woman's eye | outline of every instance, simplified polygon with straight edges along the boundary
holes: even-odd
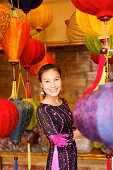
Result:
[[[45,81],[47,83],[50,81]]]
[[[56,81],[60,79],[55,79]]]

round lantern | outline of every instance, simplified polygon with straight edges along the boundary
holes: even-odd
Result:
[[[46,53],[42,61],[34,65],[30,68],[29,73],[36,76],[37,77],[38,77],[39,69],[45,64],[55,64],[55,60],[54,60],[53,56],[50,55]]]
[[[53,17],[51,8],[44,4],[41,4],[39,7],[32,10],[27,14],[27,22],[31,28],[36,29],[38,30],[43,29],[47,27],[52,23]],[[26,16],[23,12],[23,18],[26,22]]]
[[[76,21],[76,11],[75,11],[70,18],[70,19],[65,21],[65,22],[67,26],[66,30],[66,34],[69,40],[71,41],[80,40],[78,41],[83,41],[84,43],[84,33],[80,30]]]
[[[36,111],[39,104],[39,103],[36,104],[33,100],[32,98],[26,98],[28,99],[24,99],[22,100],[27,101],[31,103],[33,107],[34,108],[32,117],[30,122],[26,130],[32,130],[33,128],[34,127],[38,125],[39,125],[38,121],[36,117]]]
[[[93,53],[90,53],[90,56],[94,63],[98,64],[99,62],[99,60],[100,56]],[[108,58],[108,64],[113,64],[113,56],[110,57],[112,58]]]
[[[19,113],[15,105],[9,101],[5,99],[0,98],[0,137],[2,137],[6,136],[13,131],[16,126],[18,122],[19,117]]]
[[[20,99],[10,99],[10,100],[17,108],[19,112],[19,118],[16,128],[7,136],[9,136],[12,143],[16,144],[20,142],[21,140],[21,138],[28,126],[31,120],[33,113],[33,108],[32,104],[26,101],[24,101]]]
[[[41,61],[44,57],[45,53],[45,49],[44,44],[40,41],[35,39],[29,38],[27,41],[27,42],[24,47],[24,48],[20,57],[20,61],[21,65],[23,65],[25,69],[27,69],[31,67],[31,65],[33,65]]]
[[[28,13],[30,10],[31,9],[37,8],[42,2],[44,0],[8,0],[11,4],[12,5],[17,8],[19,8],[23,10],[23,12]]]
[[[10,21],[10,13],[8,9],[4,6],[0,4],[0,44],[4,36],[6,31],[7,31]]]
[[[104,144],[109,147],[113,147],[113,104],[112,106],[113,98],[113,84],[107,83],[109,84],[104,84],[99,86],[99,90],[93,92],[86,95],[82,98],[79,100],[74,109],[73,115],[74,121],[74,122],[76,126],[82,134],[84,136],[94,141],[96,141]]]
[[[113,15],[113,1],[111,0],[108,1],[104,0],[96,0],[98,1],[92,0],[71,0],[72,2],[75,6],[77,8],[81,11],[82,11],[89,14],[95,15],[102,20],[105,20],[103,21],[110,19]]]
[[[89,51],[97,55],[100,55],[100,50],[103,46],[103,45],[97,37],[93,37],[89,35],[85,35],[84,38],[86,47],[87,47]]]
[[[76,17],[77,23],[79,27],[84,33],[89,35],[98,37],[100,39],[105,39],[105,36],[107,32],[107,37],[108,37],[113,34],[113,28],[112,30],[113,24],[113,18],[107,22],[107,31],[105,28],[104,22],[101,21],[96,18],[97,17],[89,14],[84,13],[79,10],[77,8],[76,13]]]
[[[30,33],[29,25],[25,22],[15,17],[12,17],[8,28],[6,33],[5,34],[5,35],[1,43],[1,45],[6,55],[7,56],[10,63],[15,63],[19,62],[19,59],[25,44],[29,37]]]

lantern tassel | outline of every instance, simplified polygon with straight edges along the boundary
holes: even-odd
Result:
[[[111,170],[111,164],[110,159],[107,159],[107,170]]]
[[[12,99],[10,98],[15,99],[17,98],[16,85],[16,80],[13,80],[12,87],[12,91],[11,95],[9,99]]]
[[[18,157],[16,155],[16,144],[15,147],[15,158],[14,156],[15,164],[15,170],[18,170],[18,161],[17,163]]]
[[[28,170],[32,169],[31,168],[31,161],[30,148],[30,141],[28,136]]]
[[[15,170],[18,170],[18,163],[16,159],[15,162]]]
[[[104,54],[101,54],[99,61],[99,63],[98,68],[95,80],[91,88],[85,93],[84,94],[81,98],[78,99],[76,103],[83,97],[88,94],[94,91],[95,87],[96,88],[99,83],[102,76],[103,70],[105,63],[105,58]]]
[[[111,170],[111,164],[110,160],[111,156],[110,154],[110,150],[111,149],[107,148],[107,156],[106,154],[107,162],[107,170]]]
[[[20,81],[21,79],[22,83],[25,93],[27,99],[27,94],[26,89],[22,75],[21,70],[21,66],[19,61],[19,72],[18,83],[17,92],[17,96],[18,98],[18,94],[20,85]]]
[[[26,84],[27,86],[27,98],[32,98],[30,91],[30,88],[29,79]]]

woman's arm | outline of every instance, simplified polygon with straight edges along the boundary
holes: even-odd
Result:
[[[74,130],[73,132],[74,138],[73,136],[74,140],[75,140],[81,136],[82,136],[82,135],[78,129]]]

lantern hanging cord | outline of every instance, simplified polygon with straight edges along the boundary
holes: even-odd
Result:
[[[107,43],[107,21],[104,22],[105,28],[105,35],[104,44],[104,48]]]
[[[27,99],[27,94],[26,89],[22,75],[21,70],[21,66],[19,61],[19,75],[18,82],[17,93],[17,97],[18,95],[20,84],[20,79],[22,81],[22,85],[23,85],[26,97]]]
[[[15,67],[13,65],[13,80],[15,80]]]
[[[18,10],[19,8],[19,0],[18,1]]]

